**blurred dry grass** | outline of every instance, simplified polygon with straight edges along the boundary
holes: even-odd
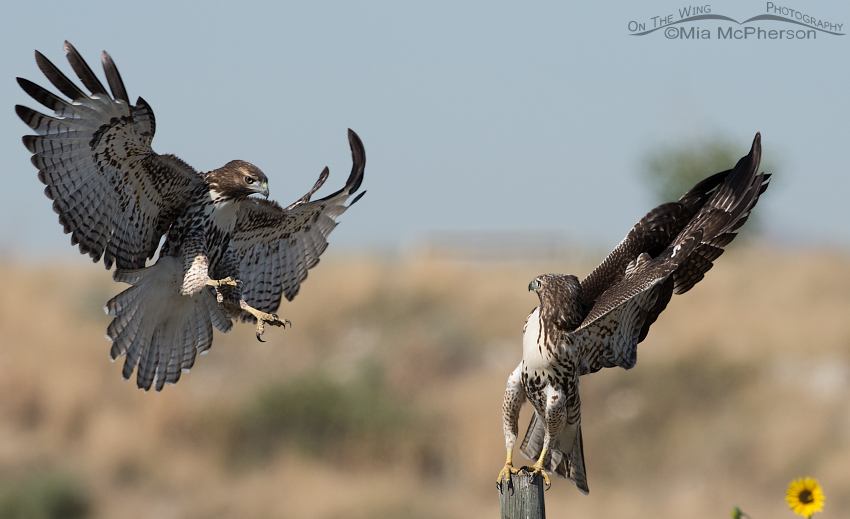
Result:
[[[101,269],[3,263],[4,288],[0,294],[0,513],[34,492],[60,492],[95,517],[222,518],[310,517],[331,518],[497,517],[495,478],[505,458],[499,408],[506,377],[520,359],[520,334],[526,314],[537,302],[525,287],[536,274],[552,271],[586,274],[594,264],[576,260],[537,264],[474,264],[435,260],[334,257],[312,271],[298,298],[279,312],[294,323],[292,330],[269,329],[261,345],[246,324],[216,338],[210,354],[199,358],[192,372],[160,394],[144,394],[120,377],[120,365],[109,363],[102,304],[121,288]],[[850,510],[850,260],[845,254],[732,249],[691,293],[675,297],[639,350],[639,364],[631,371],[607,370],[582,380],[584,436],[591,495],[584,496],[560,479],[546,496],[550,516],[613,517],[726,517],[735,504],[755,518],[791,516],[783,500],[785,485],[796,476],[819,477],[827,497],[824,517],[848,517]]]

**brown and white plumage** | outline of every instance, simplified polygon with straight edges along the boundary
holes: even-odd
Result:
[[[534,470],[543,474],[548,470],[571,480],[583,492],[588,493],[584,462],[578,389],[580,376],[595,372],[604,367],[632,368],[636,363],[637,347],[673,295],[686,292],[702,279],[745,221],[767,187],[770,175],[758,173],[761,154],[760,134],[756,134],[751,150],[733,169],[716,174],[699,183],[675,203],[664,204],[652,210],[636,224],[626,237],[581,284],[574,276],[551,274],[539,276],[528,286],[538,294],[541,303],[528,317],[523,334],[523,360],[509,379],[503,405],[503,415],[508,461],[498,480],[512,472],[511,453],[517,439],[519,408],[526,399],[532,402],[535,412],[521,447],[522,454],[537,460]]]
[[[17,115],[37,133],[23,138],[61,223],[81,252],[110,268],[115,265],[114,279],[133,285],[107,303],[106,312],[114,316],[106,335],[112,342],[111,359],[126,356],[123,374],[128,379],[137,367],[137,385],[144,390],[174,382],[193,365],[196,353],[204,353],[212,344],[212,326],[226,333],[232,326],[231,318],[258,320],[257,337],[262,333],[264,324],[283,325],[285,321],[272,314],[280,304],[282,293],[291,300],[327,245],[326,239],[338,217],[364,193],[345,204],[362,183],[366,155],[358,135],[348,130],[354,166],[344,189],[313,203],[309,198],[329,176],[326,167],[312,191],[285,209],[272,202],[247,197],[256,193],[268,197],[268,179],[260,169],[246,161],[232,161],[213,171],[201,174],[174,155],[159,155],[150,148],[156,125],[152,109],[141,97],[132,106],[118,70],[106,51],[101,56],[111,96],[70,42],[63,45],[72,68],[90,94],[85,93],[38,51],[35,60],[46,77],[70,102],[25,79],[18,78],[19,85],[34,99],[55,113],[49,116],[23,106],[16,106]],[[146,261],[154,257],[164,236],[156,264],[145,268]]]
[[[150,148],[156,125],[153,112],[144,100],[139,98],[135,106],[131,105],[116,67],[107,53],[103,52],[102,61],[114,97],[110,97],[103,86],[70,43],[64,42],[69,62],[83,83],[93,94],[87,95],[39,52],[35,52],[36,62],[49,81],[62,93],[71,98],[71,103],[23,78],[18,78],[19,85],[35,100],[55,112],[52,117],[23,106],[16,106],[16,112],[37,134],[23,137],[24,145],[33,153],[32,162],[39,170],[39,179],[46,185],[45,194],[54,201],[53,206],[66,233],[71,233],[72,244],[79,244],[80,251],[91,256],[96,263],[102,258],[107,269],[116,264],[121,269],[141,268],[154,254],[161,238],[189,201],[194,190],[204,183],[202,177],[183,161],[171,155],[158,155]]]
[[[242,295],[250,305],[262,311],[273,312],[281,304],[281,294],[290,301],[298,294],[301,282],[307,278],[307,271],[315,266],[328,244],[327,237],[337,224],[336,220],[349,206],[357,201],[365,192],[359,194],[346,206],[347,201],[357,190],[362,182],[365,157],[362,144],[356,134],[350,132],[354,166],[345,187],[322,199],[311,201],[311,197],[326,181],[329,173],[326,167],[312,189],[300,199],[286,208],[281,208],[277,203],[259,199],[250,199],[243,203],[238,214],[232,238],[233,250],[240,259],[239,270],[243,282]],[[244,319],[254,319],[250,314],[243,314]]]

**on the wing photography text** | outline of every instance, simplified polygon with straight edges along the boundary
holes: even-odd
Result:
[[[822,36],[843,36],[843,24],[772,2],[766,2],[764,12],[740,22],[732,17],[714,13],[710,4],[685,6],[677,10],[678,18],[674,17],[677,13],[654,16],[645,21],[630,20],[627,28],[632,36],[645,36],[660,31],[668,39],[697,40],[816,40],[819,32]],[[697,22],[705,23],[720,22],[716,27],[696,26]],[[771,22],[767,27],[745,25],[753,22]],[[783,24],[785,28],[778,28],[777,23]]]

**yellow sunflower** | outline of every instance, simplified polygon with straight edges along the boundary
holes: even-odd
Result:
[[[793,512],[809,519],[814,513],[822,511],[825,499],[823,492],[815,479],[807,477],[805,478],[799,478],[791,482],[787,490],[786,501]]]

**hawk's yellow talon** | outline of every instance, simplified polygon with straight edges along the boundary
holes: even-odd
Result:
[[[513,487],[511,478],[512,474],[517,474],[518,470],[512,467],[512,450],[507,450],[506,462],[504,467],[500,473],[497,479],[497,486],[501,493],[502,487],[502,480],[504,479],[507,484],[509,489]]]
[[[514,468],[510,463],[506,463],[506,464],[499,474],[497,478],[497,485],[501,491],[501,487],[503,479],[507,483],[509,488],[512,486],[511,477],[514,474],[518,474],[519,470]]]
[[[257,325],[255,333],[258,341],[261,342],[265,342],[261,338],[264,332],[265,323],[274,326],[282,326],[285,328],[287,323],[291,326],[291,321],[285,319],[281,320],[276,314],[263,312],[250,306],[242,300],[241,309],[253,315],[257,320]]]
[[[233,278],[229,277],[219,280],[208,279],[206,284],[213,287],[217,289],[223,286],[232,286],[236,287],[242,281],[236,280],[231,279]]]
[[[520,470],[526,470],[524,471],[529,472],[531,480],[533,481],[533,479],[536,474],[540,474],[547,486],[546,491],[551,487],[551,481],[548,475],[544,469],[539,461],[530,467],[524,467]]]

